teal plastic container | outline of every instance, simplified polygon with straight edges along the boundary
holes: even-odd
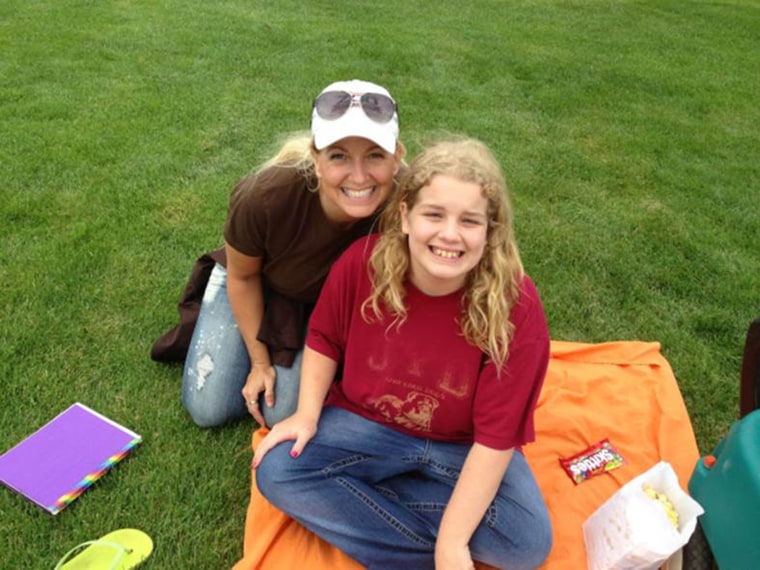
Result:
[[[757,570],[760,566],[760,410],[756,410],[733,424],[725,438],[718,443],[713,454],[700,458],[688,484],[690,494],[706,511],[700,518],[700,522],[719,568],[730,570]]]

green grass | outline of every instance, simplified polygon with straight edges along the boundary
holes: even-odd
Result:
[[[266,2],[7,0],[0,7],[0,303],[1,451],[8,447],[74,401],[81,401],[142,433],[145,444],[55,519],[9,492],[0,492],[0,568],[49,568],[72,545],[125,525],[145,529],[157,542],[151,568],[228,569],[240,556],[248,489],[250,424],[205,432],[193,427],[179,404],[181,367],[154,364],[147,356],[151,341],[176,321],[176,301],[195,257],[219,245],[230,186],[267,156],[283,133],[307,128],[310,99],[331,80],[358,77],[386,84],[400,102],[403,138],[413,155],[433,133],[449,131],[479,137],[492,147],[503,164],[514,195],[518,233],[525,264],[541,290],[554,339],[590,342],[639,339],[659,342],[678,379],[702,450],[710,450],[737,417],[738,379],[745,328],[760,311],[760,165],[760,64],[760,5],[756,2],[455,2]]]

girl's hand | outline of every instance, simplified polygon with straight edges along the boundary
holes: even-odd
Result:
[[[296,440],[291,450],[290,454],[294,459],[299,456],[307,444],[317,432],[317,423],[316,421],[301,414],[297,411],[295,414],[276,424],[262,441],[257,448],[254,456],[252,466],[256,469],[268,451],[283,441]]]
[[[266,426],[265,420],[259,408],[259,397],[262,392],[264,393],[265,404],[270,407],[274,405],[274,387],[276,379],[276,374],[273,366],[259,363],[254,363],[248,376],[245,385],[242,390],[242,395],[245,400],[247,408],[249,412],[260,426]]]
[[[462,545],[452,544],[451,542],[443,543],[439,540],[436,544],[435,555],[435,570],[474,570],[475,566],[470,554],[469,548],[466,544]]]

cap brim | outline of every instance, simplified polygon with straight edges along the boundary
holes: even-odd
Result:
[[[315,147],[320,150],[342,139],[350,137],[361,137],[372,141],[389,153],[395,153],[398,133],[398,125],[396,116],[387,123],[378,123],[370,119],[360,107],[353,107],[337,120],[323,120],[314,110],[312,122],[312,130]]]

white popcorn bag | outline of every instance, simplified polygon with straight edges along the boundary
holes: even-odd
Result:
[[[687,543],[695,529],[698,516],[704,513],[703,508],[680,487],[677,476],[669,463],[660,462],[630,481],[620,489],[592,514],[583,524],[583,531],[589,570],[656,570]],[[661,501],[647,494],[647,488],[665,496],[677,514],[678,522],[677,529],[669,518],[668,511]]]

